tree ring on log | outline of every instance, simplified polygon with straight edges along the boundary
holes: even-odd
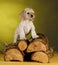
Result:
[[[21,51],[22,51],[26,50],[27,46],[27,41],[23,40],[19,41],[17,45],[20,50]]]

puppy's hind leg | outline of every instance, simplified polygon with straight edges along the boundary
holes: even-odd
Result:
[[[14,40],[13,44],[14,43],[18,42],[17,41],[18,35],[15,31]]]

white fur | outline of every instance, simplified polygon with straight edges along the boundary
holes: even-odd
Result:
[[[38,36],[35,31],[35,28],[32,21],[25,19],[27,20],[22,20],[18,27],[17,28],[15,32],[14,39],[14,43],[16,43],[18,36],[19,36],[21,40],[26,39],[26,34],[28,34],[31,30],[31,34],[32,38],[37,38]],[[34,11],[32,10],[29,11],[28,8],[24,10],[26,11],[26,10],[30,12],[30,11],[34,13]]]

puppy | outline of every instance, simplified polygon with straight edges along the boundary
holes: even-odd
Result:
[[[21,17],[21,22],[17,28],[15,32],[14,38],[14,42],[15,44],[19,35],[20,39],[21,40],[25,39],[26,41],[26,34],[28,34],[31,30],[31,34],[32,38],[37,38],[38,36],[35,31],[35,26],[34,28],[33,20],[35,17],[34,12],[32,8],[27,8],[23,10],[19,15],[20,19]]]

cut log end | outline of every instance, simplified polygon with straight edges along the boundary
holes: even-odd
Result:
[[[19,47],[20,51],[24,51],[27,47],[27,42],[25,41],[20,41],[18,44],[18,49]]]
[[[46,54],[43,52],[35,52],[33,55],[32,53],[31,60],[38,62],[47,63],[49,62],[47,54]]]
[[[31,53],[29,52],[41,51],[46,51],[47,50],[46,47],[41,41],[36,40],[32,42],[31,42],[28,47],[27,50],[27,52]]]
[[[10,49],[6,51],[4,56],[4,60],[7,61],[13,61],[11,60],[16,61],[23,61],[23,56],[21,52],[17,49]]]

